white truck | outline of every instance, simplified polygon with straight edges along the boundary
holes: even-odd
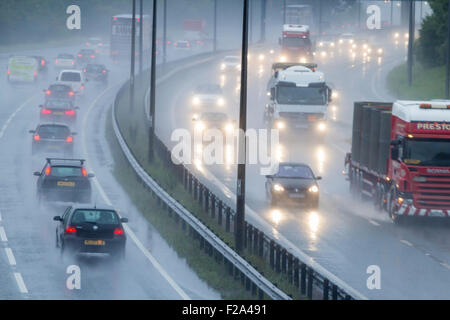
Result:
[[[37,61],[35,57],[23,56],[11,56],[8,61],[7,79],[9,82],[26,83],[32,83],[36,82],[38,74],[38,70],[39,66]]]
[[[328,104],[331,102],[332,92],[331,88],[326,84],[324,74],[316,70],[318,64],[308,63],[274,63],[272,66],[272,75],[268,83],[267,90],[270,101],[265,108],[264,117],[267,124],[270,128],[276,128],[287,133],[296,133],[296,131],[306,131],[316,133],[322,136],[326,129],[327,111]]]
[[[61,70],[56,80],[59,84],[63,84],[68,85],[71,87],[74,92],[76,96],[83,96],[84,94],[85,88],[85,84],[86,80],[85,79],[82,71],[78,70],[72,70],[68,69],[70,70]]]

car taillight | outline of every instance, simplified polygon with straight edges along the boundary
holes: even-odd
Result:
[[[70,115],[71,116],[75,115],[75,111],[73,110],[66,110],[65,113],[66,115]]]
[[[106,70],[102,70],[102,73],[106,73]]]
[[[86,69],[83,69],[83,72],[86,72]]]
[[[68,136],[66,139],[66,142],[70,143],[73,142],[73,137],[72,136]]]
[[[60,63],[59,62],[56,58],[55,63],[56,64]]]
[[[71,64],[74,65],[74,61],[71,61]]]
[[[35,141],[39,141],[40,140],[40,136],[38,135],[34,135],[34,139]]]
[[[45,170],[45,175],[48,176],[50,175],[51,171],[51,167],[47,167]]]
[[[97,45],[101,46],[104,44],[100,43]]]
[[[42,111],[42,114],[50,114],[53,112],[49,109],[44,109],[46,108],[42,109],[41,113]]]
[[[86,42],[86,46],[89,46],[89,42]]]
[[[83,83],[81,86],[81,89],[84,89],[85,87]]]
[[[78,57],[82,57],[84,55],[80,54],[77,54]]]
[[[10,70],[8,70],[7,72],[8,76],[10,74]]]
[[[87,170],[84,168],[82,168],[81,171],[83,176],[86,177],[87,175]]]
[[[124,230],[121,228],[115,228],[114,233],[114,235],[122,235],[124,234]]]
[[[92,55],[89,57],[94,58],[95,58],[95,55]]]
[[[36,77],[37,76],[37,72],[36,71],[33,73],[34,77]]]
[[[46,93],[46,95],[50,95],[51,94],[51,90],[47,90]]]
[[[45,66],[45,60],[41,60],[41,65],[44,66]]]
[[[65,229],[65,233],[68,234],[72,234],[76,233],[76,228],[73,226],[69,226]]]
[[[68,96],[73,96],[74,94],[73,90],[72,92],[71,90],[68,94],[70,95]]]

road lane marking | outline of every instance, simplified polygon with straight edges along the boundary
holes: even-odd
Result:
[[[16,261],[11,248],[5,248],[5,251],[9,262],[11,266],[16,266]]]
[[[2,222],[2,216],[0,211],[0,222]]]
[[[414,245],[410,242],[406,240],[402,239],[399,241],[402,242],[402,243],[411,247],[414,247]]]
[[[368,221],[372,224],[376,226],[380,226],[381,225],[377,222],[371,219],[368,219]]]
[[[5,132],[8,127],[10,122],[11,122],[18,112],[20,112],[24,107],[26,105],[33,99],[38,95],[36,94],[32,96],[20,105],[8,118],[0,130],[0,139],[2,138]]]
[[[15,272],[14,275],[18,286],[21,293],[28,293],[28,291],[23,279],[21,273]]]
[[[130,237],[138,248],[151,263],[155,268],[169,284],[180,296],[184,300],[192,300],[184,291],[170,276],[139,240],[131,229],[125,224],[124,227],[125,231]],[[85,140],[86,142],[86,127],[88,116],[93,108],[96,104],[98,100],[110,90],[117,86],[113,86],[106,89],[98,95],[90,105],[83,119],[82,128],[82,133],[83,137],[82,142],[82,150],[88,163],[90,162],[88,155]],[[93,177],[93,181],[102,198],[108,205],[113,206],[113,205],[109,198],[106,194],[103,188],[96,177]],[[87,169],[89,170],[89,165],[86,165]]]
[[[4,227],[0,226],[0,240],[3,242],[7,242],[8,240],[5,232]]]
[[[447,269],[449,269],[450,271],[450,265],[446,264],[448,263],[442,262],[440,264]]]

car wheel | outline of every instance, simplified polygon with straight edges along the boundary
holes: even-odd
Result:
[[[117,261],[123,261],[125,258],[125,247],[124,247],[120,249],[112,255],[114,260]]]
[[[400,225],[404,222],[405,218],[404,216],[398,215],[396,213],[396,207],[395,203],[396,197],[396,193],[395,189],[393,189],[390,194],[388,205],[388,212],[391,219],[396,225]]]

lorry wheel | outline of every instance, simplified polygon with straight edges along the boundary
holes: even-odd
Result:
[[[398,215],[394,212],[396,212],[396,207],[395,203],[396,199],[396,193],[395,189],[393,189],[390,194],[390,198],[388,202],[388,212],[391,219],[394,223],[394,224],[399,225],[403,223],[405,217],[400,215]]]

